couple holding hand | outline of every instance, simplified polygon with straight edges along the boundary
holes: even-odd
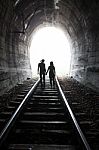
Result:
[[[40,63],[38,65],[38,73],[40,74],[40,78],[41,88],[42,86],[42,81],[43,79],[44,86],[45,88],[45,74],[46,74],[46,76],[49,71],[49,76],[51,88],[52,88],[52,85],[55,86],[55,69],[54,65],[52,61],[50,62],[50,66],[48,68],[46,73],[46,70],[45,64],[44,61],[46,60],[42,59]]]

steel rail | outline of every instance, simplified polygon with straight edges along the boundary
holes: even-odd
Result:
[[[66,98],[62,90],[57,77],[56,76],[56,81],[58,89],[62,98],[64,101],[66,105],[70,115],[77,130],[80,136],[82,141],[83,141],[84,147],[85,145],[86,150],[91,150],[91,149],[86,139],[86,138],[83,133],[74,115],[72,111]]]
[[[14,113],[7,123],[2,131],[1,130],[0,137],[0,146],[1,148],[2,144],[6,138],[8,134],[13,126],[16,120],[23,109],[25,105],[29,99],[30,97],[33,93],[37,86],[38,86],[40,79],[37,80],[37,81],[32,87],[27,94],[23,100]]]

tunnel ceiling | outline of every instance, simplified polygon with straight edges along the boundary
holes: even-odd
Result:
[[[97,0],[25,0],[12,0],[14,1],[1,0],[1,15],[2,19],[4,17],[5,21],[8,17],[9,21],[8,28],[6,29],[10,32],[21,33],[26,33],[26,35],[30,35],[33,31],[35,27],[43,23],[44,22],[48,22],[54,24],[52,25],[56,25],[59,24],[63,26],[72,38],[75,37],[79,38],[79,37],[81,33],[79,35],[79,31],[84,34],[86,33],[84,33],[88,25],[88,30],[92,31],[98,27],[97,20],[99,19],[95,16],[99,16],[96,14],[99,13],[98,7],[99,5],[99,1]],[[12,14],[11,11],[10,11],[12,8]],[[4,7],[5,5],[5,9]]]

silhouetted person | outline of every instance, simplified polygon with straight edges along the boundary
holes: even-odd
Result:
[[[51,60],[50,65],[47,70],[46,75],[48,72],[49,71],[50,84],[52,88],[52,83],[54,87],[55,85],[55,68],[53,62]]]
[[[40,63],[38,65],[38,73],[40,74],[40,78],[41,88],[42,86],[42,81],[43,79],[43,83],[45,87],[45,76],[46,70],[44,61],[46,60],[42,59]]]

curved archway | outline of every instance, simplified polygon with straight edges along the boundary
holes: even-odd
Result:
[[[37,74],[37,65],[42,58],[45,59],[46,67],[47,68],[51,60],[52,61],[53,61],[56,68],[56,73],[58,76],[62,76],[66,75],[70,73],[70,63],[71,59],[70,44],[68,39],[63,31],[58,28],[50,26],[46,26],[41,28],[37,31],[35,33],[32,40],[30,50],[30,58],[31,66],[33,74],[33,76],[36,76]]]

